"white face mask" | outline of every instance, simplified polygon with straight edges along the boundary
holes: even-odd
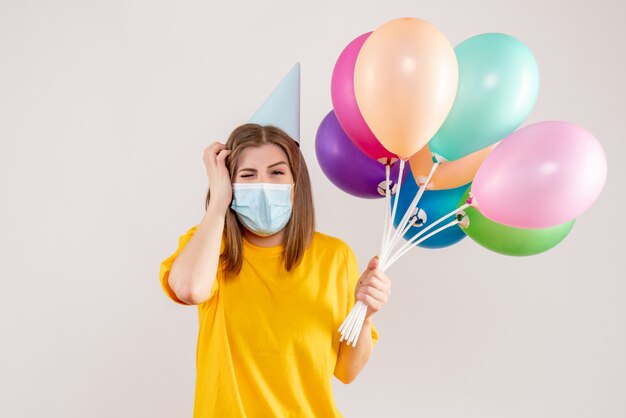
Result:
[[[231,206],[240,221],[247,229],[260,236],[269,236],[281,230],[288,222],[292,214],[291,193],[294,184],[254,183],[233,183],[233,199]]]

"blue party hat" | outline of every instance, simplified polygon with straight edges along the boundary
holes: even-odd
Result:
[[[263,125],[273,125],[283,130],[295,140],[299,145],[300,137],[300,63],[296,63],[249,120],[250,123],[255,123]]]

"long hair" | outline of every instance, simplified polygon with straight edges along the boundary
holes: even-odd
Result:
[[[297,142],[281,129],[271,125],[261,125],[253,123],[247,123],[235,128],[227,139],[226,146],[231,152],[226,158],[225,162],[232,182],[235,177],[238,167],[239,158],[243,150],[249,147],[256,147],[268,144],[274,144],[281,148],[287,156],[289,165],[294,181],[294,198],[291,218],[285,227],[285,248],[282,256],[286,271],[289,271],[300,262],[314,235],[315,229],[315,220],[313,199],[310,179],[306,164]],[[233,210],[229,207],[225,215],[224,239],[224,249],[220,256],[220,261],[226,274],[236,275],[240,272],[243,262],[243,246],[242,225]],[[208,207],[210,199],[210,190],[206,194],[205,211]]]

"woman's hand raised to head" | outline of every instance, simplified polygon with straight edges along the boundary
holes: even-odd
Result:
[[[203,155],[203,160],[206,167],[209,184],[210,197],[209,206],[213,206],[222,213],[226,213],[232,199],[232,185],[228,169],[224,161],[231,151],[226,148],[225,144],[215,141],[205,148]]]

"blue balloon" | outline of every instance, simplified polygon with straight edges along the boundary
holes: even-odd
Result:
[[[419,201],[414,213],[417,213],[417,222],[405,233],[403,238],[407,241],[443,216],[455,210],[468,185],[464,185],[460,187],[450,189],[425,191]],[[418,245],[420,247],[434,249],[450,246],[462,240],[466,235],[459,226],[455,225],[439,232]],[[419,189],[412,175],[408,175],[401,186],[400,195],[394,219],[394,227],[397,228]],[[455,218],[451,216],[428,231],[427,234],[452,221]],[[396,195],[392,195],[391,202],[392,211]]]

